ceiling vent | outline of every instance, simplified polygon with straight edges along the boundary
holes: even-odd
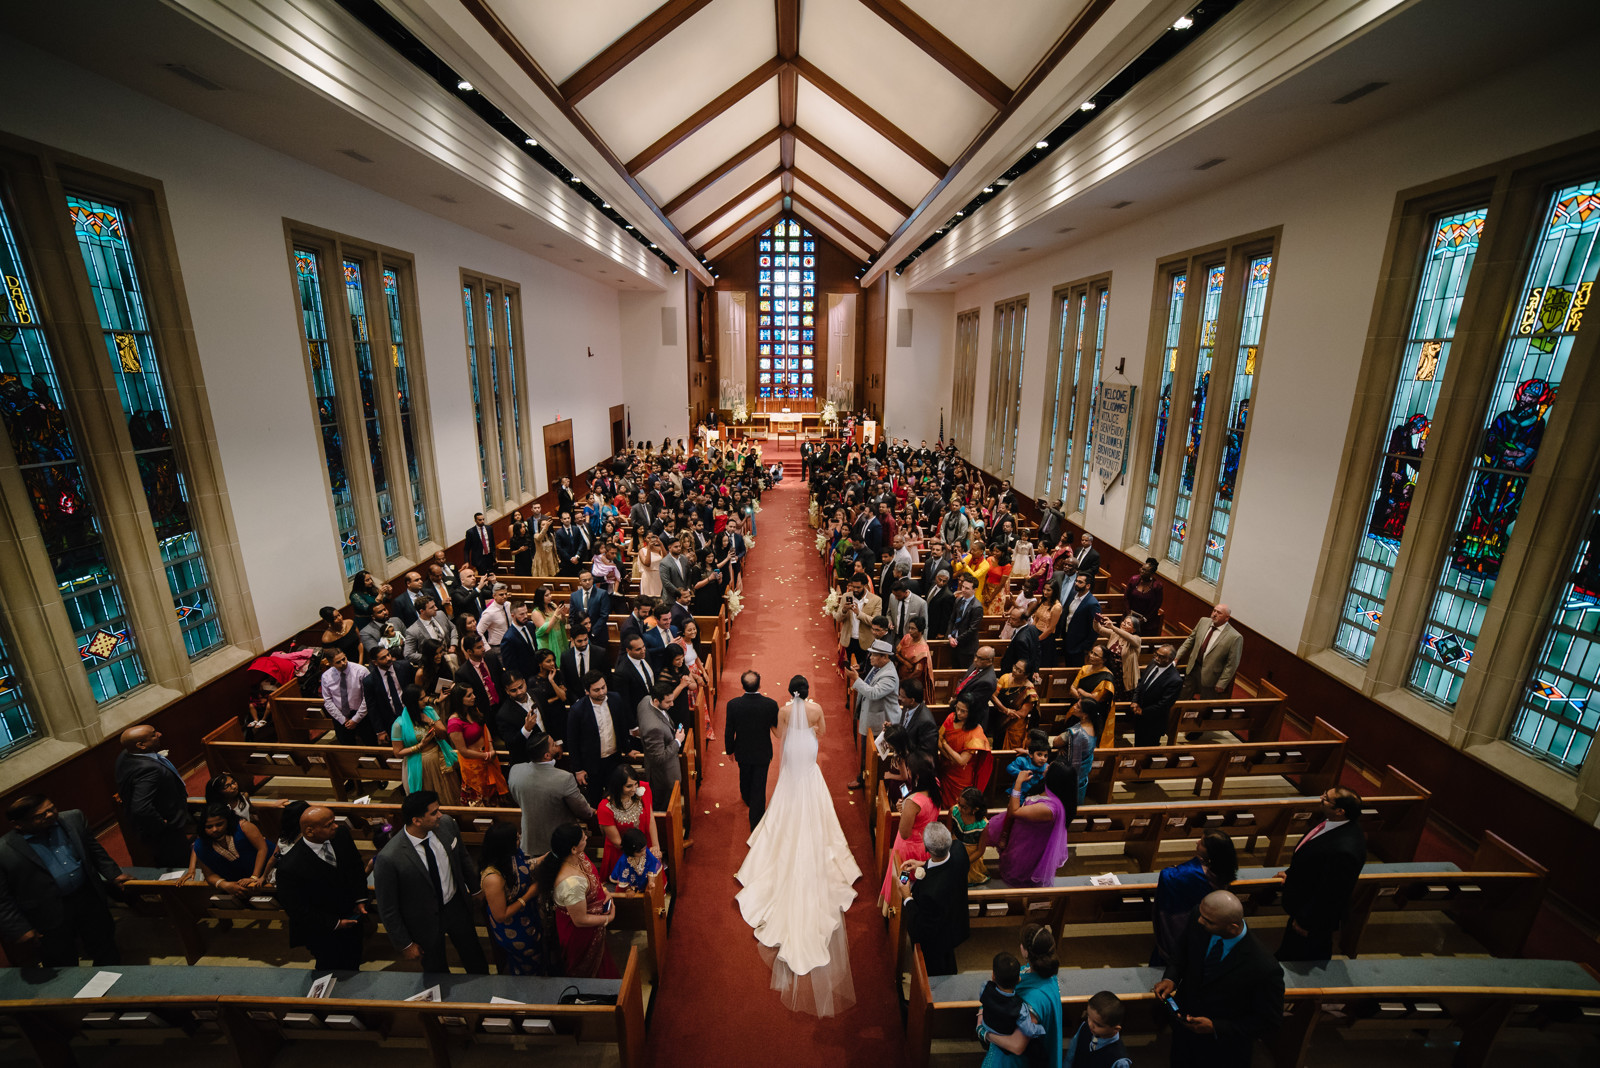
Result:
[[[1133,202],[1129,200],[1124,200],[1110,206],[1112,210],[1116,210],[1124,208],[1132,204]]]
[[[431,195],[436,199],[449,204],[458,204],[459,202],[457,198],[451,195],[443,193],[436,193]]]
[[[356,150],[347,148],[340,150],[340,153],[358,162],[371,164],[374,160]]]
[[[1365,84],[1333,100],[1332,103],[1339,105],[1349,104],[1383,88],[1390,83],[1383,81],[1374,81]]]
[[[514,230],[514,226],[511,224],[500,222],[498,226],[506,230]]]
[[[183,64],[179,63],[165,63],[160,66],[171,73],[203,89],[210,91],[224,91],[226,87],[212,80]]]
[[[1194,166],[1195,171],[1203,171],[1208,170],[1226,161],[1224,157],[1214,157]]]

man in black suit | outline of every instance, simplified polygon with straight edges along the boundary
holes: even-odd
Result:
[[[185,868],[190,855],[189,836],[193,829],[193,820],[187,805],[188,789],[181,775],[161,749],[162,734],[150,725],[139,725],[126,729],[121,736],[122,752],[118,754],[114,769],[114,779],[123,804],[127,825],[134,829],[155,865],[170,868]]]
[[[925,703],[925,695],[921,680],[911,677],[900,679],[898,700],[910,750],[924,754],[931,763],[937,764],[938,748],[938,723]]]
[[[905,903],[904,919],[911,942],[921,947],[929,975],[951,975],[957,972],[956,948],[969,937],[967,864],[952,860],[952,834],[942,823],[932,822],[923,829],[922,838],[929,860],[906,860],[900,869],[910,893]]]
[[[1041,634],[1024,609],[1014,607],[1009,614],[1008,622],[1012,629],[1005,657],[1006,664],[1013,665],[1019,661],[1026,662],[1026,673],[1030,678],[1038,671],[1041,655],[1040,642]]]
[[[386,737],[391,726],[402,710],[402,697],[405,687],[412,684],[417,668],[408,662],[396,660],[389,648],[380,648],[371,655],[368,666],[369,670],[362,684],[365,694],[366,722],[370,724],[375,736]]]
[[[928,622],[927,639],[945,638],[949,632],[951,619],[955,606],[955,597],[950,586],[950,571],[941,569],[934,575],[933,583],[926,596]]]
[[[642,638],[646,630],[651,627],[650,617],[654,609],[653,602],[641,595],[635,598],[629,615],[619,626],[619,645],[625,649],[630,636],[637,635]]]
[[[935,537],[929,540],[928,552],[923,561],[921,576],[921,587],[919,591],[925,600],[931,599],[931,593],[935,584],[935,577],[939,571],[951,573],[954,561],[950,553],[946,551],[941,541]]]
[[[488,649],[483,637],[473,632],[462,636],[460,641],[463,659],[454,676],[455,684],[469,687],[475,691],[478,710],[497,709],[506,696],[507,676],[497,653]]]
[[[1169,644],[1160,646],[1155,650],[1151,662],[1141,674],[1128,709],[1134,720],[1134,746],[1158,746],[1167,730],[1171,711],[1182,685],[1182,677],[1173,664],[1174,648]]]
[[[612,668],[609,656],[592,641],[588,630],[575,627],[569,634],[570,648],[562,655],[559,665],[560,682],[568,695],[575,695],[583,691],[582,679],[591,669],[610,677]]]
[[[492,588],[486,575],[481,576],[471,566],[464,566],[459,573],[457,585],[451,590],[451,602],[449,609],[453,617],[458,617],[463,613],[470,613],[476,618],[480,618],[486,605],[492,598]]]
[[[668,623],[672,629],[681,634],[685,625],[693,616],[691,601],[696,589],[691,586],[684,586],[677,591],[677,597],[670,607]]]
[[[1092,584],[1100,569],[1100,554],[1094,547],[1094,537],[1087,532],[1082,532],[1079,541],[1079,548],[1076,557],[1076,570],[1078,574],[1086,576]]]
[[[393,616],[401,621],[401,628],[408,628],[417,621],[417,598],[426,596],[424,589],[422,576],[416,572],[408,572],[404,578],[404,587],[391,601],[391,611]]]
[[[601,651],[608,647],[608,620],[611,610],[611,595],[604,587],[596,587],[592,571],[586,570],[579,575],[580,586],[569,597],[568,625],[570,629],[581,620],[589,625],[592,641]]]
[[[583,691],[572,704],[568,712],[566,744],[578,782],[591,803],[597,803],[613,770],[622,763],[624,756],[641,759],[643,755],[631,733],[637,725],[634,709],[638,703],[629,704],[623,697],[609,692],[605,675],[593,669],[583,679]]]
[[[998,688],[998,678],[993,668],[994,652],[992,647],[984,646],[977,649],[967,673],[955,683],[951,690],[951,700],[969,693],[979,714],[979,721],[987,734],[991,729],[991,700]]]
[[[499,748],[509,752],[508,766],[513,766],[528,759],[527,740],[535,734],[549,732],[551,725],[544,722],[541,711],[530,695],[527,680],[511,673],[507,678],[505,699],[495,711],[490,722],[490,727]]]
[[[400,805],[400,827],[374,861],[373,882],[378,911],[386,931],[402,961],[420,960],[422,971],[443,973],[449,970],[445,938],[454,944],[467,973],[488,974],[487,962],[477,936],[472,896],[479,890],[479,875],[473,860],[461,843],[455,819],[441,812],[437,793],[424,790],[407,794]]]
[[[1094,645],[1096,635],[1092,625],[1100,607],[1091,590],[1089,576],[1079,573],[1074,577],[1071,589],[1064,592],[1062,612],[1055,631],[1060,641],[1062,666],[1081,667],[1085,662],[1088,650]]]
[[[466,531],[463,537],[463,546],[467,565],[480,573],[486,574],[495,570],[495,553],[492,529],[486,523],[482,512],[474,514],[474,525]]]
[[[1158,999],[1175,998],[1178,1008],[1173,1027],[1171,1062],[1173,1068],[1249,1068],[1254,1040],[1275,1031],[1281,1021],[1285,984],[1281,967],[1248,931],[1241,901],[1228,891],[1216,891],[1206,896],[1192,915],[1160,981],[1152,989]]]
[[[529,624],[529,609],[524,601],[516,605],[510,613],[509,624],[501,640],[498,651],[502,665],[508,673],[531,679],[536,673],[536,656],[538,648],[535,632]]]
[[[727,702],[724,732],[725,754],[735,758],[739,768],[739,785],[741,797],[749,809],[749,823],[752,831],[765,813],[768,771],[773,757],[773,734],[777,728],[779,708],[776,702],[760,693],[760,675],[751,669],[741,675],[742,695]]]
[[[558,575],[572,577],[577,575],[588,565],[590,540],[586,526],[573,522],[573,515],[570,509],[563,509],[561,513],[561,526],[555,531],[554,540],[559,564]]]
[[[1323,821],[1306,833],[1295,847],[1289,867],[1277,876],[1283,880],[1282,902],[1289,919],[1276,958],[1281,961],[1326,961],[1332,958],[1333,936],[1348,911],[1350,901],[1367,856],[1366,840],[1360,825],[1361,797],[1349,789],[1334,786],[1322,794]]]
[[[979,631],[983,617],[983,607],[975,595],[975,583],[971,575],[963,575],[959,580],[957,597],[952,612],[949,627],[949,643],[953,650],[952,660],[953,666],[964,669],[971,665],[978,647]]]
[[[639,636],[629,636],[624,643],[625,655],[617,664],[612,676],[615,692],[624,699],[631,710],[652,692],[657,676],[655,667],[648,658],[644,639]]]
[[[17,799],[7,808],[7,816],[15,828],[0,839],[0,941],[4,942],[13,964],[65,967],[78,965],[80,944],[96,965],[120,964],[113,919],[107,907],[108,890],[129,880],[90,832],[81,810],[59,811],[49,798],[30,794]]]
[[[364,960],[368,891],[364,862],[349,831],[339,825],[330,809],[314,805],[303,812],[300,819],[301,839],[280,856],[277,866],[277,896],[289,918],[289,945],[306,947],[313,954],[316,970],[358,970]]]

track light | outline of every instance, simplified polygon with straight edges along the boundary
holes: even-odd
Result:
[[[1179,31],[1191,28],[1194,24],[1194,20],[1186,14],[1178,18],[1174,23],[1172,28]]]
[[[1035,143],[1035,149],[1040,150],[1044,150],[1050,148],[1048,140],[1041,140]]]
[[[601,207],[605,210],[609,210],[611,206],[610,206],[608,202],[603,201]]]
[[[576,175],[572,175],[569,180],[573,183],[581,184],[582,182],[581,178]]]
[[[1093,100],[1088,100],[1080,104],[1079,110],[1082,112],[1089,112],[1095,110],[1097,106]]]
[[[538,147],[538,141],[532,137],[527,137],[524,142],[527,147]]]
[[[468,92],[474,91],[474,86],[468,81],[464,79],[458,81],[457,88],[459,91]]]
[[[994,192],[994,186],[985,186],[983,189],[983,193],[990,194]]]

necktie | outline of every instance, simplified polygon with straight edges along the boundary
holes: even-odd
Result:
[[[899,618],[897,630],[897,634],[903,634],[905,626],[905,611],[906,613],[905,600],[900,602]]]
[[[392,667],[384,668],[384,675],[393,709],[398,710],[402,704],[397,681],[394,676]]]
[[[1205,960],[1204,971],[1208,977],[1222,964],[1224,957],[1223,941],[1214,935]]]
[[[347,698],[347,673],[342,671],[338,673],[339,685],[339,704],[341,711],[348,713],[350,710]]]
[[[647,688],[653,688],[654,681],[653,672],[647,660],[638,660],[638,664],[641,676],[646,684]]]
[[[435,640],[441,640],[441,634],[440,626],[435,618],[425,621],[425,625],[429,632]]]
[[[443,887],[440,869],[430,837],[423,840],[422,848],[426,856],[426,861],[434,892],[443,905]]]
[[[1202,642],[1195,663],[1200,664],[1203,660],[1213,639],[1217,632],[1217,628],[1213,626],[1208,631],[1206,638]]]
[[[1326,819],[1311,829],[1296,845],[1295,850],[1297,851],[1322,833],[1326,827]]]
[[[182,776],[176,767],[165,755],[159,754],[155,754],[160,763],[181,780]]]
[[[587,672],[587,649],[577,651],[576,655],[577,663],[577,673],[580,680]]]
[[[336,857],[330,843],[325,842],[317,844],[316,848],[317,852],[321,859],[330,865],[337,867]]]
[[[479,529],[481,542],[484,549],[486,552],[490,549],[489,543],[488,532],[486,527],[480,526]]]
[[[499,696],[493,682],[485,661],[480,661],[477,668],[485,687],[486,694],[491,705],[499,705]]]

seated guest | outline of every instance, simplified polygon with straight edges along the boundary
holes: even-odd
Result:
[[[1049,764],[1044,773],[1045,790],[1036,796],[1023,801],[1023,790],[1033,773],[1025,770],[1018,773],[1009,795],[1007,812],[990,819],[987,834],[999,851],[999,875],[1007,883],[1014,886],[1049,886],[1069,856],[1068,827],[1077,810],[1077,775],[1067,764],[1056,762]]]
[[[182,882],[191,879],[198,868],[203,878],[210,886],[241,898],[264,885],[266,873],[276,854],[274,844],[267,841],[253,823],[241,821],[233,810],[223,805],[208,805],[203,814],[200,832],[192,844],[192,857]]]
[[[491,936],[505,956],[501,974],[540,976],[549,974],[545,926],[534,880],[534,865],[521,846],[521,835],[516,825],[496,821],[485,831],[479,855],[480,885],[489,916],[488,926]]]
[[[390,728],[391,745],[395,756],[405,759],[403,786],[407,795],[425,790],[447,799],[451,806],[460,804],[460,776],[457,767],[458,759],[448,740],[448,731],[433,712],[436,699],[413,684],[403,691],[403,709]]]
[[[1149,964],[1154,967],[1165,967],[1194,909],[1212,891],[1229,889],[1238,871],[1237,853],[1231,837],[1221,831],[1211,831],[1198,841],[1194,857],[1182,864],[1164,868],[1159,875],[1152,919],[1156,939]]]
[[[539,863],[535,877],[541,895],[548,894],[553,902],[562,976],[579,978],[620,978],[616,966],[606,948],[605,931],[616,913],[595,867],[586,855],[587,835],[583,827],[573,823],[559,825],[552,833],[550,851]]]
[[[297,814],[299,839],[281,855],[276,872],[276,894],[288,917],[290,946],[304,946],[313,954],[315,970],[357,970],[364,961],[368,892],[366,866],[349,831],[338,823],[331,809],[314,805]]]
[[[0,839],[0,935],[11,963],[53,968],[78,966],[80,946],[96,965],[120,964],[113,919],[108,908],[108,889],[129,879],[91,833],[80,810],[59,811],[49,798],[31,793],[15,799],[7,809],[7,817],[15,828]]]

